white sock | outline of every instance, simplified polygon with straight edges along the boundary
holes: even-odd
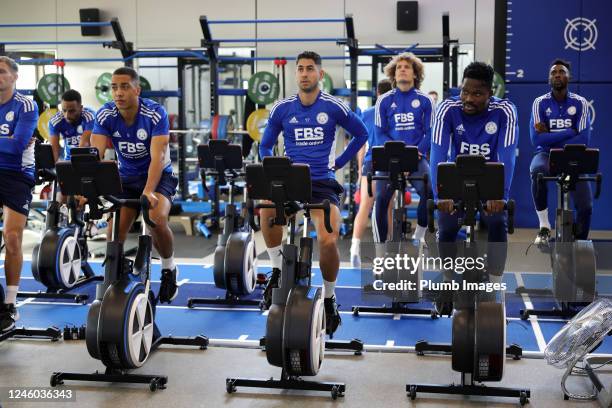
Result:
[[[169,269],[171,270],[175,268],[175,265],[173,255],[172,255],[168,258],[162,258],[161,261],[162,269]]]
[[[361,240],[358,238],[352,238],[350,252],[353,253],[359,253],[360,251],[360,246]]]
[[[282,265],[282,256],[281,252],[282,248],[282,245],[278,245],[278,246],[270,248],[267,248],[267,251],[270,258],[272,264],[272,268],[281,269]]]
[[[335,295],[335,291],[336,281],[330,282],[323,279],[323,294],[324,298],[330,298]]]
[[[417,224],[415,231],[412,238],[414,239],[412,240],[423,240],[425,236],[427,229],[427,227],[424,227]]]
[[[4,302],[6,304],[16,304],[17,293],[18,291],[18,286],[17,286],[10,285],[6,287],[6,296]]]
[[[546,228],[551,229],[551,226],[548,217],[548,210],[547,208],[545,209],[540,211],[536,211],[539,220],[539,224],[540,228]]]

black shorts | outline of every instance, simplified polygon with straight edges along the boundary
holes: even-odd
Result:
[[[120,198],[125,199],[139,199],[141,196],[146,185],[147,180],[147,176],[130,176],[121,178],[123,192],[117,196]],[[165,195],[172,204],[173,198],[176,193],[178,182],[178,178],[171,173],[163,171],[161,177],[155,192]]]
[[[11,209],[24,215],[28,216],[32,198],[32,189],[35,184],[34,180],[20,172],[7,170],[0,170],[0,206],[6,206]]]
[[[331,202],[329,203],[339,207],[342,200],[342,196],[344,192],[344,188],[338,183],[336,179],[328,179],[324,180],[312,180],[312,187],[310,204],[317,204],[322,203],[326,198]]]

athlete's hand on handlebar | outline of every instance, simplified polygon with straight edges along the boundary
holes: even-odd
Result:
[[[437,208],[440,212],[452,214],[455,213],[454,201],[450,199],[441,199],[437,201]]]
[[[157,207],[159,201],[154,192],[150,191],[143,191],[142,195],[146,197],[148,199],[150,208],[153,209]]]
[[[486,205],[485,212],[488,214],[498,213],[503,211],[505,206],[505,201],[503,200],[487,200]]]

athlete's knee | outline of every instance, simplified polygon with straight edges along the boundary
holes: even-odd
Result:
[[[8,230],[4,230],[3,233],[6,254],[15,255],[21,253],[22,242],[23,232],[18,229],[10,229]]]

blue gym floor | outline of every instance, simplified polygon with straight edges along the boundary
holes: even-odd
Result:
[[[180,293],[171,306],[158,306],[158,323],[163,334],[184,335],[204,334],[214,341],[231,341],[237,344],[252,345],[264,335],[266,314],[253,306],[236,306],[202,305],[190,310],[186,305],[188,297],[222,297],[225,292],[214,287],[212,265],[180,264]],[[342,313],[343,323],[333,339],[342,340],[360,338],[368,348],[401,348],[414,346],[416,341],[449,342],[451,335],[451,319],[445,317],[432,320],[428,315],[395,315],[362,313],[356,318],[350,311],[352,305],[373,305],[371,301],[362,300],[360,269],[341,268],[336,292]],[[520,320],[519,314],[529,301],[535,308],[552,306],[551,299],[525,298],[513,293],[520,278],[528,288],[549,288],[550,275],[510,272],[503,276],[507,285],[506,298],[506,309],[509,323],[507,327],[507,344],[516,343],[522,347],[524,352],[542,353],[545,345],[564,324],[563,320],[553,318]],[[30,299],[19,299],[20,325],[28,327],[67,326],[79,326],[85,324],[88,306],[64,301]],[[20,291],[33,291],[44,290],[43,286],[32,278],[30,261],[24,261]],[[598,294],[612,294],[612,276],[599,276],[597,286]],[[75,292],[88,294],[90,302],[95,296],[95,283],[90,283],[74,290]],[[153,290],[157,292],[160,273],[160,264],[153,264]],[[612,353],[612,340],[607,339],[597,352]],[[313,285],[321,285],[321,274],[319,268],[313,268]],[[97,274],[104,274],[101,262],[90,262]],[[0,260],[0,279],[5,285],[3,263]],[[410,307],[429,308],[431,303],[424,302]],[[253,296],[258,298],[262,289],[257,289]],[[260,272],[270,269],[260,264]]]

